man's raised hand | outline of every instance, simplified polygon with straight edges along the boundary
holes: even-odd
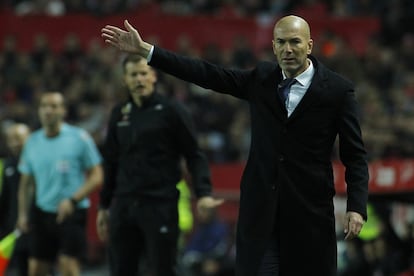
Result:
[[[107,43],[124,52],[135,54],[138,54],[146,59],[152,46],[152,45],[143,41],[140,35],[136,29],[127,21],[129,20],[124,20],[124,26],[126,30],[111,25],[107,25],[101,30],[101,34],[105,41]]]

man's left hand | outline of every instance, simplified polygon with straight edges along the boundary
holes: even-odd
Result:
[[[216,199],[210,196],[205,196],[198,199],[197,204],[197,211],[199,212],[203,210],[204,209],[210,209],[215,208],[222,204],[224,201],[224,199]]]
[[[358,236],[361,230],[363,225],[365,222],[363,218],[359,213],[351,211],[348,211],[346,214],[344,224],[344,233],[346,234],[345,239],[346,240],[350,240]]]

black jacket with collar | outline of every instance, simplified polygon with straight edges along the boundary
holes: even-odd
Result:
[[[345,178],[347,185],[347,210],[357,212],[366,218],[366,207],[368,196],[368,166],[358,118],[358,108],[352,83],[327,68],[311,56],[315,71],[310,87],[290,117],[276,91],[282,79],[282,72],[278,64],[270,62],[259,62],[256,67],[250,70],[227,69],[201,60],[181,56],[155,46],[150,65],[165,72],[208,89],[237,97],[248,102],[250,108],[251,124],[251,148],[240,186],[240,204],[237,228],[236,259],[236,276],[256,276],[262,259],[270,238],[276,228],[278,232],[280,259],[280,275],[297,276],[309,275],[328,276],[336,275],[336,237],[333,198],[335,194],[334,177],[331,161],[331,153],[337,136],[339,140],[340,158],[346,169]]]
[[[182,156],[186,160],[189,171],[192,177],[192,184],[198,197],[211,194],[210,174],[207,160],[199,148],[193,124],[190,115],[181,105],[154,92],[151,96],[143,101],[143,105],[139,107],[130,99],[114,107],[109,121],[107,137],[103,149],[105,179],[100,196],[100,208],[108,208],[113,197],[121,198],[126,197],[161,200],[178,200],[178,193],[176,186],[182,176],[180,163]]]

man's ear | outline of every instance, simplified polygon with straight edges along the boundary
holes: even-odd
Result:
[[[313,41],[311,38],[308,42],[308,55],[310,55],[312,51],[313,47]]]
[[[275,42],[273,39],[272,42],[272,49],[275,56],[276,54],[275,46]]]

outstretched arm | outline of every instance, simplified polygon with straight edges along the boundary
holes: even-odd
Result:
[[[137,54],[145,58],[147,58],[153,45],[148,43],[143,40],[137,30],[126,20],[124,22],[125,31],[115,26],[109,25],[105,26],[101,31],[102,32],[102,36],[105,40],[105,42],[112,45],[120,50],[128,53]]]

